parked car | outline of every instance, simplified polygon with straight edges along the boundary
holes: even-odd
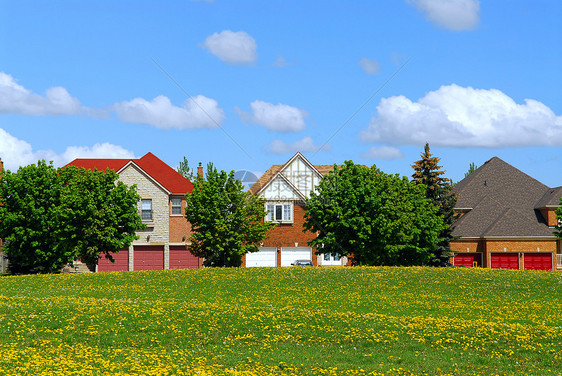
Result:
[[[297,266],[314,266],[311,260],[296,260],[295,262],[290,265]]]

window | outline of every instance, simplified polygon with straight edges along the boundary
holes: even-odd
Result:
[[[142,220],[152,220],[152,200],[150,199],[142,199],[141,208],[141,216]]]
[[[267,213],[266,220],[269,221],[292,221],[292,217],[293,205],[291,204],[268,204],[267,207],[268,215]]]
[[[176,215],[180,214],[181,216],[181,198],[172,198],[171,201],[171,213],[172,215]]]

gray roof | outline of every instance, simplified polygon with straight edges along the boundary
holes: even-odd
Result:
[[[455,224],[453,235],[464,237],[488,237],[553,236],[552,230],[548,226],[538,209],[547,205],[558,205],[562,191],[562,187],[552,189],[498,158],[494,157],[488,161],[456,185],[454,189],[458,196],[457,209],[471,209],[459,219]]]
[[[560,197],[562,197],[562,187],[555,187],[557,188],[553,188],[549,189],[537,203],[534,207],[538,209],[540,208],[544,208],[550,206],[560,206]]]

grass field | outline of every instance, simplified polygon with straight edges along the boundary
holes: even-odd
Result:
[[[562,374],[562,273],[454,268],[241,268],[67,275],[43,275],[0,278],[0,375],[94,375],[117,374],[175,375],[403,375],[420,374],[435,375],[506,374],[537,375]]]

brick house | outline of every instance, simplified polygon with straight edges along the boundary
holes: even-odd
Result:
[[[305,201],[323,176],[333,169],[333,165],[312,165],[301,153],[297,153],[283,165],[272,165],[250,189],[250,193],[264,198],[266,209],[268,213],[264,220],[273,222],[278,225],[269,232],[268,236],[259,247],[259,252],[246,254],[243,259],[243,265],[248,267],[263,266],[290,266],[295,260],[304,259],[311,260],[314,265],[324,266],[335,265],[345,265],[347,261],[346,257],[333,256],[329,254],[318,256],[314,253],[314,249],[308,245],[309,241],[315,238],[316,234],[309,232],[303,232],[303,227],[305,208]]]
[[[185,195],[193,189],[192,183],[150,152],[140,159],[77,159],[67,164],[88,169],[106,170],[108,168],[115,171],[119,174],[119,180],[130,186],[135,185],[140,196],[139,209],[143,223],[148,227],[144,230],[137,232],[139,239],[135,240],[128,249],[124,249],[114,255],[115,263],[101,257],[96,271],[113,271],[156,270],[200,267],[199,259],[191,255],[186,248],[190,232],[190,227],[185,218]]]
[[[454,189],[458,196],[455,212],[460,215],[454,225],[453,235],[461,238],[451,243],[451,248],[455,253],[453,260],[454,265],[479,266],[490,268],[551,270],[562,267],[562,255],[560,255],[560,240],[552,233],[557,223],[555,211],[560,205],[560,198],[562,194],[562,187],[550,188],[498,158],[494,157],[457,184]]]

